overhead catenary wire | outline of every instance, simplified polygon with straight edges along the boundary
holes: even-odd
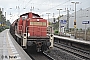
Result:
[[[18,5],[21,9],[26,9],[28,5],[32,0],[30,0],[26,3],[26,0],[23,0],[20,2],[20,0],[18,0],[18,2],[19,3]],[[25,4],[26,3],[26,4]]]
[[[27,0],[21,0],[23,1],[18,0],[18,5],[22,10],[24,8],[26,1]]]
[[[18,6],[17,4],[16,8],[18,12],[18,16],[19,15],[21,10],[26,9],[25,6],[26,0],[21,0],[23,1],[18,0]],[[30,1],[26,3],[28,4],[31,0],[29,0]]]
[[[22,6],[23,9],[26,2],[25,1],[27,0],[23,0],[23,2],[19,5]]]
[[[57,5],[48,9],[44,11],[41,12],[45,12],[55,8],[68,2],[72,1],[73,0],[69,0],[67,1],[66,1],[63,3]],[[24,8],[27,8],[28,4],[33,0],[30,0],[26,3]],[[46,0],[45,0],[44,3],[42,3],[41,7],[45,2]],[[25,2],[25,1],[26,0],[22,1]],[[34,2],[34,4],[35,4],[35,3]]]
[[[66,1],[53,7],[48,9],[42,12],[46,12],[47,11],[55,8],[68,2],[72,1],[73,0],[70,0]]]
[[[25,9],[28,5],[28,3],[29,3],[33,0],[29,0],[25,6]]]
[[[50,8],[43,11],[41,11],[41,13],[46,12],[52,9],[55,9],[56,7],[64,5],[66,3],[70,2],[70,1],[72,1],[72,0],[68,0],[64,2],[57,5],[56,5]],[[26,6],[22,8],[25,8],[26,9],[32,0],[29,0],[26,4],[24,4],[26,2],[26,0],[23,1],[23,3],[24,5],[23,6]],[[45,2],[41,3],[41,6],[44,5]],[[34,6],[30,6],[35,8]],[[37,5],[37,3],[36,4],[34,3],[35,5]],[[48,2],[45,0],[46,2]],[[40,8],[38,8],[40,10]],[[47,5],[45,4],[45,5]],[[40,4],[40,3],[39,4]]]

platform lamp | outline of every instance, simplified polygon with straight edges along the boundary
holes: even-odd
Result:
[[[63,10],[61,9],[56,9],[59,10],[59,15],[58,19],[59,27],[59,35],[62,35],[60,34],[61,32],[61,28],[60,17],[60,10]]]

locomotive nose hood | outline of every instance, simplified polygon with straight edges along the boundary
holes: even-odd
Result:
[[[47,34],[47,20],[43,19],[31,19],[28,24],[29,24],[28,28],[28,32],[30,36],[38,36],[39,37],[48,35]]]

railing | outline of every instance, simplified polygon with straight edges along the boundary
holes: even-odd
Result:
[[[76,31],[76,38],[82,39],[85,40],[85,32],[83,31]],[[87,31],[86,34],[86,40],[90,41],[90,36],[89,38],[90,34],[90,31]],[[74,32],[70,32],[71,35],[74,35]]]
[[[81,48],[85,49],[90,51],[90,48],[87,47],[90,47],[90,41],[79,40],[70,38],[58,36],[54,35],[55,41],[57,41],[64,44],[71,45]]]

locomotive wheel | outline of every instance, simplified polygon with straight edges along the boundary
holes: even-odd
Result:
[[[36,46],[34,45],[32,46],[27,46],[27,51],[33,53],[31,52],[36,52]]]

